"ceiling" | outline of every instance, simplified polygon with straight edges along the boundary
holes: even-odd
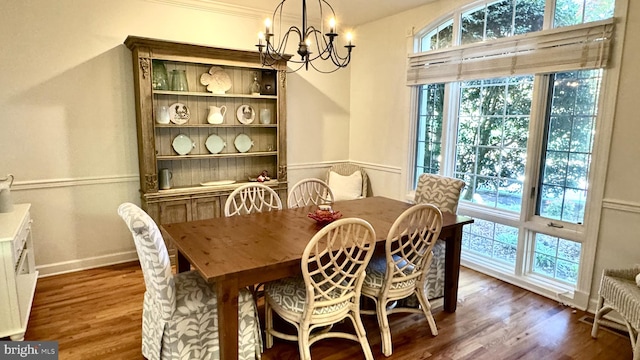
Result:
[[[326,0],[334,9],[337,20],[341,23],[356,26],[408,10],[438,0]],[[267,14],[272,14],[275,9],[281,0],[212,0],[211,2],[222,3],[240,7],[251,8],[255,10],[263,11]],[[302,5],[302,0],[289,0],[284,7],[284,11],[287,15],[299,17],[301,12]],[[317,4],[316,0],[309,0],[307,4],[309,18],[317,18]]]

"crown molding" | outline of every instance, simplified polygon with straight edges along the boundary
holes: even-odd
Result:
[[[248,18],[260,20],[264,19],[266,15],[271,15],[273,10],[258,9],[250,7],[218,2],[213,0],[144,0],[148,2],[162,4],[172,6],[185,8],[202,11],[207,11],[223,15]],[[283,20],[288,22],[299,21],[301,17],[287,14],[283,14]],[[256,27],[260,27],[258,23]]]

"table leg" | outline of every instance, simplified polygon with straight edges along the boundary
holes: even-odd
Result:
[[[219,343],[220,347],[220,360],[238,360],[238,300],[239,292],[237,279],[233,278],[216,281],[217,298]]]
[[[186,257],[179,251],[177,251],[177,272],[185,272],[190,270],[190,264]]]
[[[459,225],[454,229],[453,234],[446,242],[445,257],[445,272],[444,295],[444,303],[443,307],[446,312],[455,312],[457,307],[457,298],[459,279],[460,261],[461,255],[462,233],[462,225]]]

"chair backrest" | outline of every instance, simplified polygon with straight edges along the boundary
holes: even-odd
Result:
[[[137,206],[131,203],[123,203],[118,208],[118,213],[127,225],[133,236],[134,241],[143,273],[147,293],[151,293],[151,298],[158,303],[162,311],[163,317],[169,318],[173,312],[176,303],[175,292],[175,284],[168,252],[160,231],[151,217],[145,212]]]
[[[348,180],[341,178],[350,176],[355,173],[359,173],[361,177],[361,188],[359,196],[364,197],[368,197],[368,176],[365,170],[361,167],[357,165],[348,163],[340,163],[330,167],[326,174],[326,182],[333,192],[335,201],[344,200],[344,191],[343,187]],[[332,173],[333,173],[339,176],[334,175],[334,179],[332,179]],[[351,193],[346,196],[351,196]]]
[[[256,183],[249,183],[236,188],[228,197],[225,203],[224,211],[226,216],[243,215],[259,212],[264,212],[282,209],[282,203],[277,193],[272,189],[264,184]]]
[[[396,219],[388,234],[385,245],[387,269],[385,276],[385,285],[387,289],[394,288],[394,284],[415,280],[420,280],[427,270],[431,260],[433,247],[438,239],[442,226],[442,212],[433,204],[417,204],[406,210]],[[411,287],[406,291],[412,291]]]
[[[313,204],[315,205],[324,204],[331,204],[334,200],[333,194],[327,183],[321,180],[312,178],[308,178],[299,181],[290,189],[287,204],[289,208],[301,207]]]
[[[360,292],[365,275],[364,271],[373,253],[375,246],[376,236],[373,228],[366,220],[355,218],[348,218],[335,221],[326,226],[313,236],[303,253],[301,266],[307,292],[305,311],[308,317],[316,309],[350,301],[359,304]]]
[[[465,181],[458,179],[434,174],[424,173],[419,176],[418,183],[416,188],[414,202],[417,204],[423,204],[430,203],[435,205],[444,213],[456,213],[462,189],[465,187]]]

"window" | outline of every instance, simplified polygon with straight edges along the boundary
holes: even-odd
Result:
[[[417,176],[422,173],[438,173],[440,168],[441,154],[442,118],[443,114],[444,92],[444,84],[432,84],[422,86],[419,95],[419,102],[420,106],[417,136],[416,167],[417,171],[415,172]],[[416,177],[414,183],[418,181]]]
[[[533,80],[533,76],[526,76],[464,82],[460,85],[459,98],[455,169],[454,176],[464,180],[467,185],[463,200],[484,205],[490,207],[519,212],[521,207],[523,193],[524,169],[529,121],[529,117]]]
[[[443,71],[410,70],[407,82],[416,84],[416,148],[413,179],[415,183],[422,172],[438,173],[462,179],[467,183],[460,200],[459,212],[474,217],[475,223],[465,228],[463,236],[463,261],[479,269],[503,274],[520,282],[530,283],[552,292],[577,290],[590,195],[589,185],[594,144],[597,140],[598,106],[604,70],[601,59],[586,60],[584,47],[574,53],[577,60],[566,66],[543,61],[555,57],[536,52],[515,53],[503,39],[529,33],[526,39],[531,42],[548,34],[559,34],[545,29],[566,28],[566,38],[586,39],[588,31],[580,33],[585,26],[575,25],[612,18],[615,0],[504,0],[483,2],[455,13],[448,20],[430,27],[416,38],[416,57],[429,50],[451,48],[449,59],[440,51],[435,64]],[[499,38],[505,51],[497,50],[494,59],[480,48],[477,59],[471,45],[479,42],[488,43]],[[503,65],[528,62],[533,65],[509,68]],[[456,50],[458,45],[465,45],[464,56]]]
[[[552,83],[550,107],[543,143],[543,156],[536,214],[545,217],[579,224],[583,222],[587,193],[588,178],[596,117],[601,75],[601,70],[557,73],[550,78]]]

